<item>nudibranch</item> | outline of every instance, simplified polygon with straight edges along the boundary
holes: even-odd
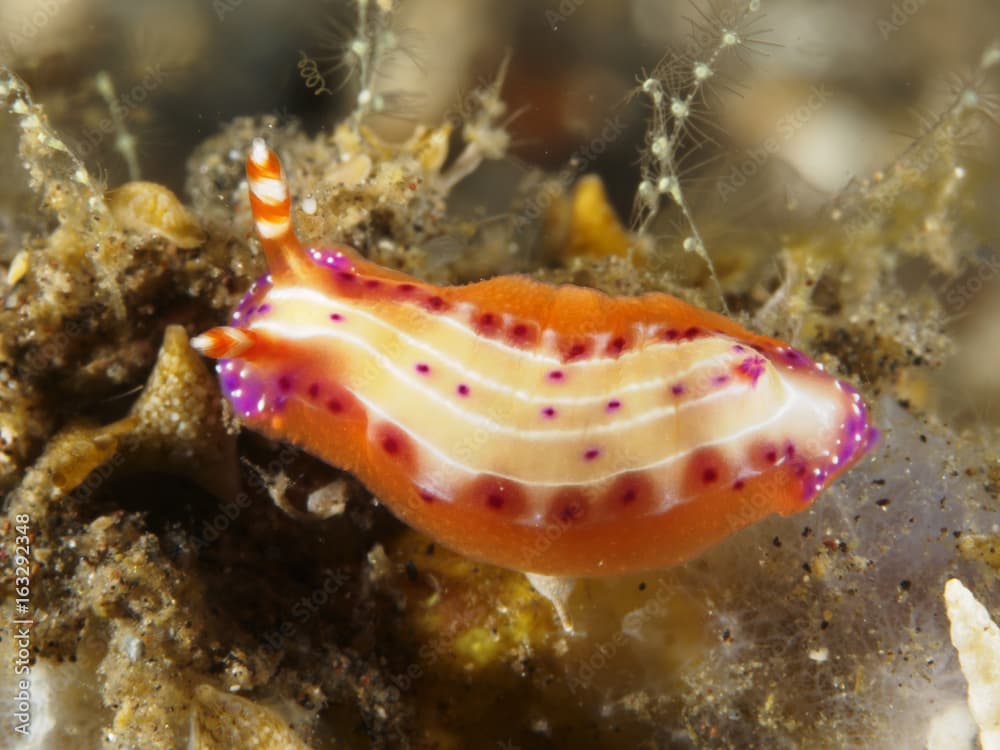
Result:
[[[247,161],[250,202],[270,273],[255,282],[225,325],[192,339],[194,348],[216,360],[223,392],[247,426],[276,439],[285,440],[356,476],[402,520],[463,554],[501,566],[544,575],[605,575],[654,569],[687,560],[722,538],[772,513],[786,515],[800,511],[869,449],[877,436],[860,393],[784,342],[752,333],[729,319],[661,293],[619,299],[589,288],[549,285],[519,276],[504,276],[462,286],[436,286],[379,266],[341,245],[301,246],[293,229],[289,189],[276,154],[257,139]]]

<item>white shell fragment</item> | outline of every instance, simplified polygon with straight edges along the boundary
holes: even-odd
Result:
[[[989,612],[958,579],[949,579],[946,584],[944,594],[947,614],[951,624],[951,640],[958,653],[962,671],[968,683],[968,701],[971,712],[979,727],[982,750],[1000,750],[1000,629],[990,617]]]

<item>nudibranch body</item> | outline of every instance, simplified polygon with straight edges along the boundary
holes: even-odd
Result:
[[[801,510],[867,451],[876,436],[859,393],[783,342],[753,333],[730,320],[658,292],[635,298],[613,298],[595,290],[570,286],[555,287],[514,275],[461,286],[438,287],[376,265],[343,246],[301,247],[292,228],[289,192],[277,156],[258,139],[247,162],[252,211],[271,272],[252,286],[227,325],[193,339],[194,346],[217,362],[223,391],[247,426],[273,437],[293,442],[323,460],[351,472],[404,521],[462,553],[500,566],[549,575],[602,575],[660,568],[692,557],[716,541],[773,512],[787,515]]]

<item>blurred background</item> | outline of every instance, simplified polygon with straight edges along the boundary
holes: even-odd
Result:
[[[299,0],[291,4],[258,0],[5,0],[0,6],[0,56],[30,83],[63,133],[85,147],[88,164],[105,171],[112,186],[129,178],[128,166],[114,148],[114,138],[95,138],[92,132],[108,114],[108,93],[98,85],[103,79],[113,86],[112,100],[136,93],[123,115],[135,138],[142,177],[180,189],[186,160],[193,147],[238,114],[299,118],[310,131],[330,126],[352,110],[357,92],[348,50],[357,22],[357,5],[343,0]],[[746,45],[721,65],[702,115],[701,141],[713,141],[711,156],[742,159],[764,146],[768,169],[781,162],[813,189],[829,193],[891,161],[925,125],[920,116],[932,116],[1000,30],[1000,7],[988,0],[964,0],[958,3],[775,0],[766,2],[744,33]],[[495,76],[505,53],[511,58],[503,95],[511,113],[512,157],[556,170],[613,120],[625,129],[594,162],[593,169],[606,177],[616,202],[628,207],[644,130],[642,102],[629,94],[665,53],[702,49],[724,17],[726,5],[668,0],[408,0],[398,4],[394,25],[401,49],[380,71],[396,94],[374,126],[388,137],[401,137],[418,122],[433,124],[460,108],[463,95]]]
[[[456,560],[406,532],[359,494],[357,517],[381,512],[370,539],[341,518],[364,594],[347,602],[352,624],[316,617],[282,666],[288,682],[264,685],[296,712],[318,748],[340,746],[326,724],[356,724],[355,695],[368,723],[354,737],[363,748],[388,707],[403,716],[418,747],[462,747],[486,735],[489,747],[697,747],[972,747],[974,733],[940,595],[946,578],[959,574],[996,610],[1000,408],[1000,45],[1000,4],[993,0],[704,1],[630,0],[0,0],[0,60],[25,80],[62,138],[109,189],[140,179],[163,184],[188,203],[210,241],[137,258],[168,287],[189,272],[199,281],[173,298],[150,285],[145,317],[159,325],[182,300],[228,302],[205,289],[238,294],[253,274],[231,258],[248,253],[240,147],[268,127],[299,153],[331,153],[294,133],[327,134],[376,94],[364,123],[384,140],[403,142],[419,125],[455,124],[448,161],[456,163],[475,94],[502,76],[501,116],[511,142],[449,192],[444,216],[474,216],[478,229],[549,179],[568,193],[577,175],[597,173],[622,224],[634,226],[635,196],[655,143],[645,82],[654,71],[669,95],[686,96],[701,62],[730,31],[740,42],[712,63],[676,149],[685,200],[706,241],[730,309],[760,331],[784,335],[860,386],[885,437],[874,455],[801,516],[766,521],[688,565],[634,580],[595,583],[577,597],[591,628],[590,639],[565,640],[522,577]],[[203,616],[210,660],[182,677],[199,682],[237,659],[240,643],[253,645],[267,616],[288,605],[334,549],[323,529],[286,518],[264,496],[215,558],[209,553],[171,581],[208,581]],[[645,232],[662,261],[644,268],[620,258],[522,257],[518,268],[550,280],[669,290],[719,308],[703,263],[682,247],[690,227],[667,200]],[[13,116],[0,121],[0,261],[7,263],[23,249],[44,260],[55,221],[28,187]],[[451,630],[428,660],[423,651],[453,617],[491,645],[481,663],[444,668],[440,654],[458,653]],[[329,714],[309,695],[319,652],[337,646],[330,673],[362,675],[335,694]],[[427,678],[400,700],[368,701],[394,666],[418,664]],[[103,385],[137,393],[159,343],[158,328],[127,333],[144,346],[129,378]],[[627,631],[628,642],[581,694],[565,688],[577,670]],[[148,498],[143,486],[133,507],[112,491],[102,511],[119,520],[122,507],[145,529]],[[494,623],[528,612],[542,624],[534,634],[498,637]],[[456,252],[483,255],[482,274],[501,272],[482,230]],[[669,612],[642,615],[659,580],[674,586]],[[390,45],[361,89],[366,45],[376,38]],[[441,602],[429,638],[412,624],[441,591]],[[90,369],[96,380],[127,347],[100,333],[111,352]],[[956,712],[960,740],[932,720],[945,703]],[[420,246],[421,270],[463,276]],[[499,243],[529,257],[525,236],[501,231]],[[196,525],[189,523],[161,543],[173,555]],[[66,380],[58,375],[40,382],[56,404]],[[431,594],[411,560],[446,583]],[[24,352],[42,334],[25,315]],[[239,116],[255,120],[208,144]],[[197,331],[217,310],[181,320]],[[72,538],[59,517],[49,543]],[[67,275],[67,286],[86,290],[87,274]],[[230,565],[244,572],[245,592],[234,586]],[[261,582],[273,587],[275,607],[259,596]],[[378,600],[379,616],[352,608]],[[740,21],[733,7],[760,6]]]

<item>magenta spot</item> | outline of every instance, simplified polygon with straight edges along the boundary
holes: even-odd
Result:
[[[375,289],[381,286],[381,282],[376,279],[369,279],[365,281],[365,287],[371,289]]]
[[[683,334],[681,338],[689,340],[695,338],[700,335],[701,329],[697,327],[693,326],[686,329]]]
[[[541,413],[543,417],[549,418],[553,418],[556,416],[557,412],[555,408],[551,406],[546,407],[542,408]]]
[[[428,374],[430,371],[430,366],[424,363],[418,363],[415,367],[416,371],[422,374]]]
[[[319,383],[311,383],[307,391],[309,398],[314,399],[318,397],[320,391],[320,387]]]
[[[459,384],[456,389],[457,393],[462,396],[468,396],[470,392],[469,387],[465,384]]]
[[[782,354],[782,355],[786,361],[794,365],[802,364],[806,361],[806,357],[800,352],[791,348],[787,348]]]
[[[493,509],[502,509],[504,505],[504,498],[499,491],[494,491],[492,492],[488,492],[486,496],[486,504]]]
[[[560,382],[564,380],[565,375],[563,371],[559,370],[554,370],[549,372],[547,376],[550,381],[555,382]]]
[[[671,393],[676,396],[680,396],[684,393],[686,389],[683,383],[676,383],[671,386]]]
[[[676,329],[672,328],[667,328],[669,329],[664,330],[661,335],[663,339],[670,341],[676,340],[680,336],[680,332]]]
[[[399,442],[394,435],[384,435],[381,441],[381,446],[386,453],[393,455],[399,452],[400,448]]]
[[[582,343],[574,343],[565,352],[563,360],[567,362],[582,357],[587,351],[587,346]]]
[[[738,367],[739,372],[750,378],[754,386],[756,383],[763,373],[765,368],[765,361],[763,357],[754,355],[746,358],[742,361]]]
[[[337,252],[334,256],[329,256],[327,260],[334,268],[347,270],[351,269],[351,260],[346,256],[339,252]]]
[[[479,334],[486,336],[497,336],[500,332],[500,323],[498,318],[494,313],[486,312],[481,315],[474,321],[474,326]]]
[[[608,411],[614,411],[618,410],[621,406],[621,402],[616,399],[608,402],[606,409]]]
[[[583,517],[584,511],[581,506],[574,504],[570,504],[559,510],[559,516],[560,520],[566,523],[572,522]]]
[[[709,467],[704,470],[702,474],[702,478],[705,483],[711,483],[715,482],[718,478],[718,471],[713,467]]]
[[[344,408],[343,403],[339,400],[334,398],[327,401],[326,408],[330,411],[334,413],[338,413],[342,412]]]
[[[263,314],[269,312],[271,308],[270,304],[264,303],[257,308],[256,313],[259,314]]]
[[[277,383],[280,390],[287,393],[292,389],[292,381],[290,376],[286,375],[283,375],[278,378]]]
[[[790,442],[787,442],[785,449],[785,453],[788,458],[794,457],[796,452],[794,445]]]
[[[596,448],[590,448],[585,451],[583,455],[584,460],[591,461],[597,458],[601,453],[600,449]]]
[[[618,336],[609,343],[607,348],[609,353],[614,354],[620,354],[625,349],[626,341],[624,337]]]
[[[444,309],[446,305],[445,301],[439,296],[435,295],[427,299],[425,304],[427,308],[433,311],[440,311]]]
[[[330,317],[330,320],[337,322],[343,321],[343,316],[339,313],[331,313],[329,317]]]
[[[411,293],[416,289],[415,285],[408,283],[404,283],[397,286],[397,290],[403,294],[407,294]]]
[[[712,377],[711,381],[713,385],[720,386],[725,384],[729,382],[730,376],[726,374],[720,374]]]
[[[736,344],[731,347],[732,352],[741,353],[747,350],[745,348],[742,344]]]
[[[539,334],[537,327],[532,324],[520,322],[511,326],[509,330],[509,336],[511,341],[516,345],[524,347],[530,346],[536,344],[538,340]]]
[[[777,451],[773,449],[770,449],[765,452],[765,459],[769,462],[774,464],[777,460],[778,456]]]
[[[737,480],[732,484],[733,489],[738,491],[744,489],[745,485],[744,480]]]
[[[429,503],[435,502],[438,499],[430,493],[423,490],[418,491],[419,496],[424,502]]]
[[[638,497],[638,491],[634,487],[630,487],[625,490],[622,496],[621,500],[624,505],[628,505],[634,502]]]
[[[354,273],[347,271],[341,271],[337,273],[337,277],[342,281],[349,283],[354,282],[356,278]]]

